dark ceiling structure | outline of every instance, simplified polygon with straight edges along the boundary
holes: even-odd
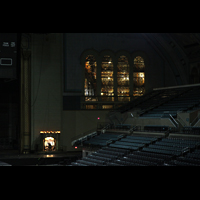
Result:
[[[199,57],[200,53],[200,33],[170,33],[169,35],[172,37],[183,50],[188,57],[190,59],[194,59],[195,57]]]
[[[185,84],[187,84],[189,80],[187,74],[190,73],[189,68],[190,64],[199,62],[200,64],[200,33],[108,33],[106,34],[112,37],[123,37],[131,40],[132,39],[144,39],[149,43],[159,56],[161,56],[166,63],[168,63],[169,66],[173,72],[177,80],[176,80],[178,85]],[[34,33],[37,34],[43,34],[47,35],[52,33]]]

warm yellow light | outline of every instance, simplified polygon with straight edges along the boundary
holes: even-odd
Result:
[[[54,157],[54,155],[48,155],[45,157]]]
[[[60,131],[40,131],[40,134],[48,133],[51,134],[49,133],[53,134],[60,133]]]
[[[46,137],[45,140],[54,140],[54,138],[52,137]]]

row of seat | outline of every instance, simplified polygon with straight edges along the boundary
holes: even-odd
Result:
[[[109,145],[110,147],[121,148],[131,150],[139,150],[139,147],[137,146],[131,146],[116,144],[111,144]]]
[[[130,157],[130,158],[128,157],[124,157],[126,158],[123,158],[113,161],[113,163],[119,164],[123,166],[139,166],[137,165],[142,166],[156,166],[157,164],[157,163],[145,160],[141,160],[137,158],[134,158],[136,159]]]
[[[157,164],[158,165],[162,165],[160,164],[164,163],[165,159],[164,158],[160,158],[145,156],[143,155],[129,154],[128,157],[131,158],[142,160],[153,162]]]
[[[158,149],[146,147],[145,147],[141,150],[144,151],[155,153],[166,154],[166,155],[179,156],[181,155],[181,152],[177,151],[162,149]]]
[[[163,165],[172,166],[199,166],[199,165],[187,162],[175,160],[172,160],[167,162]]]
[[[200,135],[200,127],[186,126],[188,127],[183,127],[182,129],[182,133],[185,134]]]
[[[157,138],[153,137],[148,137],[132,136],[127,136],[123,138],[118,141],[114,141],[116,142],[113,144],[109,144],[110,147],[114,147],[119,148],[133,150],[138,150],[147,145],[152,143],[152,142],[157,140]]]
[[[125,154],[127,154],[131,151],[130,150],[122,149],[114,148],[110,147],[106,146],[108,147],[102,147],[103,150],[105,150],[113,152],[117,152]]]
[[[151,158],[156,158],[165,160],[169,160],[173,157],[171,155],[161,154],[153,152],[138,151],[133,151],[131,154],[143,156]]]
[[[117,141],[113,144],[120,145],[133,146],[138,147],[142,147],[145,145],[141,143],[128,142],[126,141]]]
[[[182,166],[200,166],[200,149],[195,149],[194,151],[190,152],[189,152],[183,157],[184,156],[178,157],[174,160],[167,162],[166,163],[170,165],[179,166],[179,165]]]
[[[199,92],[199,87],[197,88],[187,88],[183,90],[179,89],[174,89],[166,91],[161,91],[161,94],[158,94],[157,97],[158,102],[162,101],[162,97],[164,96],[165,98],[172,97],[170,98],[176,97],[161,105],[158,104],[156,107],[156,103],[150,104],[148,104],[149,108],[151,105],[155,105],[155,107],[151,110],[150,110],[141,115],[141,117],[145,117],[158,118],[162,117],[164,113],[164,111],[169,111],[169,115],[170,114],[174,117],[176,117],[177,111],[180,110],[189,110],[193,109],[194,106],[198,106],[200,103],[199,99],[200,97],[198,90]],[[141,109],[143,109],[143,107],[141,104]],[[193,97],[191,100],[191,96]],[[150,97],[150,101],[151,103],[151,99]],[[181,94],[178,96],[176,95]],[[166,94],[166,95],[163,94],[167,93]],[[160,101],[159,99],[160,96]]]
[[[102,146],[107,146],[108,144],[118,140],[122,137],[122,135],[105,133],[106,134],[103,134],[97,135],[83,142],[83,145],[87,145]]]
[[[136,140],[144,140],[151,141],[155,141],[159,138],[147,136],[126,136],[125,139]]]
[[[191,152],[186,155],[186,157],[190,158],[199,159],[200,161],[200,149],[195,149],[195,151]]]
[[[189,145],[187,146],[191,148],[195,147],[193,146],[198,147],[200,143],[200,140],[194,140],[180,139],[166,138],[162,138],[162,142],[166,142],[170,144],[170,143],[175,145],[179,145],[182,144],[180,145],[184,144]]]
[[[161,132],[166,131],[169,129],[169,126],[165,126],[153,125],[146,125],[145,127],[144,125],[144,130],[147,131],[157,131]]]
[[[189,148],[193,148],[197,147],[193,144],[180,143],[176,143],[161,141],[159,141],[154,144],[161,146],[175,147],[183,149],[187,147]]]

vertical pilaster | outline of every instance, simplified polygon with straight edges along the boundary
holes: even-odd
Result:
[[[30,150],[31,133],[30,130],[31,126],[30,121],[30,106],[31,108],[30,101],[30,55],[31,55],[30,51],[22,50],[22,54],[21,71],[21,138],[20,151],[21,153],[25,152],[29,152]]]
[[[113,59],[113,70],[114,84],[114,100],[115,102],[118,101],[117,90],[117,62],[118,64],[117,59],[115,56]]]
[[[129,60],[129,81],[130,93],[129,94],[132,99],[133,95],[133,59]],[[132,100],[131,98],[130,100]]]

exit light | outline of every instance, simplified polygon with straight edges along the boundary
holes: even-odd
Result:
[[[75,146],[75,149],[77,149],[77,146]]]

